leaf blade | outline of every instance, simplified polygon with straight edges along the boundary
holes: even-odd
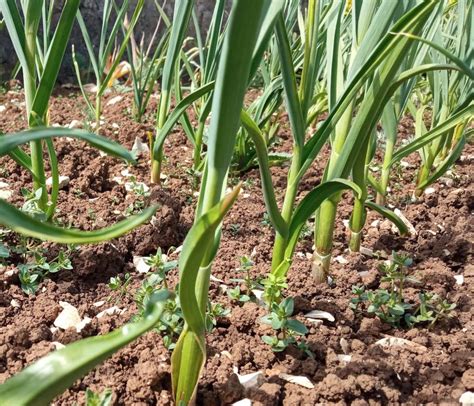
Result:
[[[173,297],[168,291],[160,291],[151,297],[143,320],[135,323],[130,323],[117,330],[102,336],[92,337],[77,341],[42,358],[0,386],[0,397],[2,405],[9,406],[27,405],[32,406],[42,406],[47,404],[66,389],[73,384],[76,379],[80,378],[115,352],[129,343],[153,327],[161,317],[165,301]]]

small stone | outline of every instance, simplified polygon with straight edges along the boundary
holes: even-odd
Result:
[[[83,123],[81,121],[77,120],[72,120],[70,124],[67,127],[70,129],[78,129],[83,127]]]
[[[92,83],[88,84],[85,84],[83,87],[85,92],[89,93],[93,93],[93,94],[97,93],[98,89],[97,85],[96,85]]]
[[[0,199],[7,200],[12,196],[13,192],[10,190],[0,190]]]
[[[103,312],[98,313],[96,317],[99,319],[107,315],[119,315],[124,313],[125,311],[125,309],[120,309],[120,308],[116,306],[113,306],[109,308],[102,311]]]
[[[413,167],[413,165],[403,160],[402,161],[401,159],[400,164],[403,168],[409,168]]]
[[[62,189],[69,185],[70,179],[68,176],[59,176],[59,189]],[[53,182],[53,178],[51,177],[46,180],[46,184],[48,187],[52,187]]]
[[[464,282],[464,277],[461,273],[461,275],[454,275],[454,279],[456,280],[456,284],[458,285],[462,285]]]
[[[221,283],[225,283],[224,281],[216,277],[211,274],[210,276],[210,280],[214,282]]]
[[[136,137],[134,143],[132,147],[132,155],[133,153],[135,157],[138,157],[146,153],[149,153],[149,148],[147,144],[141,141],[142,140],[138,137]]]
[[[464,393],[463,393],[460,398],[459,401],[463,406],[473,406],[474,404],[474,392],[468,391]]]
[[[54,345],[55,349],[55,350],[59,350],[66,347],[65,346],[65,345],[59,342],[55,341],[51,343]]]
[[[374,344],[384,347],[405,347],[403,346],[415,348],[425,351],[428,349],[424,346],[402,338],[396,337],[388,336],[384,338],[379,340]]]
[[[246,390],[260,387],[263,383],[265,381],[264,374],[260,371],[248,374],[242,375],[238,374],[237,369],[238,368],[234,368],[234,372],[237,376],[240,383]]]
[[[284,373],[280,373],[279,376],[282,379],[288,382],[304,387],[309,389],[313,389],[314,385],[308,378],[304,376],[300,376],[292,375]]]
[[[10,305],[14,308],[20,308],[20,304],[16,299],[12,299],[10,303]]]
[[[1,113],[5,112],[6,108],[4,105],[0,105],[0,113]]]
[[[135,267],[138,273],[148,273],[151,268],[151,266],[147,263],[148,257],[133,256],[133,264]]]
[[[111,99],[107,102],[107,106],[111,106],[116,104],[122,100],[123,98],[123,97],[119,95],[117,96],[116,96]]]
[[[343,336],[340,340],[340,344],[342,351],[343,349],[344,354],[349,354],[350,352],[350,347],[348,342]]]
[[[331,313],[319,310],[313,310],[306,314],[305,313],[305,318],[312,319],[323,319],[327,320],[331,322],[334,322],[335,320],[334,316]]]
[[[10,278],[19,273],[18,269],[17,268],[13,268],[9,270],[4,273],[4,275]]]
[[[77,332],[80,332],[85,326],[91,322],[91,318],[86,317],[82,320],[77,309],[77,308],[66,302],[61,302],[60,300],[59,304],[63,309],[54,322],[54,326],[66,330],[69,328],[75,328]]]
[[[250,399],[246,398],[243,399],[231,404],[233,405],[230,406],[252,406],[252,401]]]
[[[341,264],[348,264],[349,262],[348,260],[341,255],[334,257],[334,259],[335,261]]]
[[[450,187],[454,186],[454,180],[451,178],[446,177],[442,177],[439,179],[440,183],[441,183],[448,187]]]
[[[399,209],[395,209],[394,212],[402,221],[407,227],[410,235],[412,236],[416,236],[417,235],[417,231],[416,230],[412,224],[404,215]]]
[[[263,306],[265,303],[263,299],[263,297],[264,291],[262,290],[254,289],[250,292],[252,292],[256,299],[256,303],[260,306]]]
[[[337,356],[338,360],[342,363],[350,363],[351,361],[352,356],[351,355],[343,354],[338,354]]]
[[[378,228],[381,222],[381,221],[377,219],[378,220],[374,220],[370,225],[370,227],[374,228]]]
[[[374,251],[371,249],[364,247],[360,247],[360,248],[359,252],[363,255],[371,257],[375,256],[374,255]]]
[[[233,358],[232,357],[231,353],[229,351],[225,350],[221,352],[221,354],[228,358],[228,359],[232,361]]]
[[[462,384],[464,385],[467,390],[474,390],[474,369],[471,368],[471,369],[466,370],[463,374],[461,380]]]
[[[432,187],[428,187],[430,188],[425,189],[424,193],[427,195],[428,195],[432,194],[436,192],[436,189]]]

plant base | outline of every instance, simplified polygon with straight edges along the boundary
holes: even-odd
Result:
[[[312,274],[314,278],[316,283],[320,284],[328,282],[328,277],[329,273],[331,256],[330,254],[326,255],[321,255],[315,251],[313,254],[312,263]]]
[[[351,235],[350,239],[349,248],[351,252],[358,252],[360,251],[361,241],[361,232],[357,232],[351,231]]]

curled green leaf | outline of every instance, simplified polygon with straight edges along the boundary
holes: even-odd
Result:
[[[124,234],[150,219],[157,209],[156,205],[146,209],[141,213],[130,217],[118,223],[106,228],[92,231],[83,231],[75,229],[67,229],[55,226],[51,224],[42,222],[29,216],[6,202],[0,199],[0,224],[12,230],[21,234],[40,239],[65,244],[83,244],[96,243],[110,240],[118,237]]]
[[[143,319],[135,323],[130,323],[119,329],[105,335],[87,338],[68,345],[64,348],[53,352],[42,358],[13,377],[0,386],[0,405],[5,406],[44,406],[49,405],[51,401],[88,372],[120,349],[154,327],[160,318],[165,304],[168,299],[172,298],[173,294],[165,290],[153,294],[150,299]]]
[[[0,156],[4,155],[13,151],[19,146],[30,142],[45,139],[56,137],[67,137],[80,139],[88,143],[92,146],[112,156],[122,158],[129,162],[134,162],[134,158],[131,152],[119,144],[105,137],[83,130],[52,127],[41,127],[0,137]]]

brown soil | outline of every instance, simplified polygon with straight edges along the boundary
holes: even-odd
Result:
[[[419,404],[456,404],[462,392],[474,389],[474,344],[472,333],[474,326],[471,308],[474,279],[471,247],[473,232],[471,212],[474,208],[472,179],[474,147],[468,145],[449,182],[434,184],[435,193],[423,195],[417,202],[410,201],[415,173],[411,166],[393,175],[391,202],[404,213],[417,230],[417,236],[401,237],[391,230],[391,225],[372,212],[368,217],[363,246],[383,254],[394,250],[409,253],[414,259],[413,273],[422,283],[423,291],[433,291],[457,304],[453,318],[432,328],[394,329],[375,318],[355,313],[348,308],[352,286],[361,283],[374,290],[381,284],[377,266],[382,259],[347,252],[347,231],[342,222],[351,212],[350,197],[341,204],[335,235],[334,257],[342,255],[349,263],[333,262],[333,286],[315,285],[310,275],[311,236],[299,244],[290,273],[286,295],[295,297],[295,315],[310,329],[306,339],[315,358],[309,358],[298,350],[290,348],[281,353],[274,353],[260,338],[268,330],[259,320],[265,311],[252,302],[240,306],[223,294],[221,283],[211,282],[210,299],[232,310],[207,337],[208,361],[198,389],[198,405],[228,404],[246,397],[252,399],[255,405],[289,405],[337,404],[346,405]],[[54,349],[53,341],[66,344],[81,338],[106,333],[126,323],[137,311],[132,297],[144,278],[132,266],[132,256],[153,254],[158,246],[164,250],[181,244],[192,222],[195,202],[192,177],[186,171],[192,163],[192,149],[182,132],[176,130],[165,144],[165,180],[162,188],[153,187],[150,200],[160,204],[156,221],[112,242],[79,248],[72,256],[74,270],[60,272],[43,282],[36,296],[27,296],[21,291],[17,276],[8,272],[14,265],[0,270],[0,383]],[[86,230],[109,225],[123,218],[123,212],[134,201],[123,185],[113,181],[126,167],[121,161],[106,157],[80,142],[61,139],[56,141],[61,173],[70,176],[70,184],[60,193],[58,217],[63,223]],[[171,405],[170,356],[156,332],[150,332],[115,355],[79,381],[56,400],[55,405],[83,404],[86,387],[99,392],[110,387],[116,405]],[[244,191],[224,222],[221,246],[213,268],[213,275],[233,287],[240,256],[254,254],[253,278],[263,276],[270,268],[273,231],[261,223],[265,211],[257,169],[243,175]],[[152,130],[156,99],[152,99],[144,124],[136,124],[131,117],[131,94],[122,94],[123,100],[112,106],[106,105],[117,93],[105,97],[104,123],[101,133],[131,148],[136,136],[146,142],[146,131]],[[51,124],[68,125],[73,119],[85,123],[84,104],[77,91],[62,89],[52,100]],[[10,91],[0,99],[6,110],[0,117],[0,131],[7,133],[25,128],[23,97],[20,92]],[[93,322],[79,333],[72,329],[51,331],[51,327],[60,310],[59,301],[66,301],[77,307],[82,317],[89,316]],[[1,176],[14,192],[10,202],[20,205],[23,201],[19,188],[32,186],[29,177],[8,157],[0,160]],[[127,273],[132,273],[133,281],[125,297],[114,296],[107,285],[111,276]],[[259,387],[246,392],[232,372],[236,366],[240,374],[262,371],[266,381]],[[303,180],[301,187],[302,195],[319,182],[327,150]],[[335,322],[312,323],[302,317],[304,313],[314,309],[324,310],[334,314]],[[149,182],[148,157],[142,157],[137,166],[128,168],[139,181]],[[315,385],[313,390],[279,379],[280,373],[306,376]],[[375,342],[385,336],[395,336],[411,341],[412,345],[400,347],[382,347]],[[284,192],[287,168],[272,168],[274,184],[280,197]],[[114,304],[125,310],[124,314],[95,318],[97,313]],[[281,150],[288,150],[290,143],[289,132],[284,125],[280,132]],[[400,127],[401,137],[407,137],[413,134],[412,122],[407,118]],[[415,298],[420,287],[407,288],[407,296]],[[98,308],[92,304],[112,297],[112,302]],[[456,284],[454,275],[464,275],[464,284]],[[350,362],[340,361],[339,354],[351,355]],[[47,244],[51,253],[57,252],[57,245]],[[416,163],[416,157],[408,157],[407,162]]]

